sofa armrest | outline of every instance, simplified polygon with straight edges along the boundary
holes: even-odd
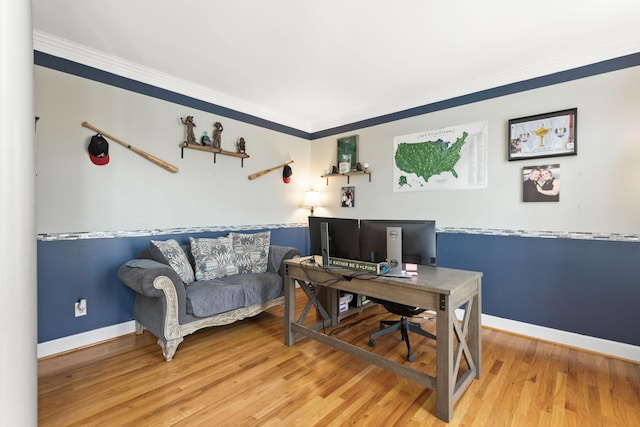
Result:
[[[301,252],[295,248],[286,246],[270,245],[269,250],[268,271],[279,273],[281,277],[284,277],[284,268],[283,261],[292,258],[301,256]]]
[[[168,276],[174,283],[178,283],[184,290],[184,285],[173,269],[169,266],[149,259],[136,259],[125,262],[118,270],[118,276],[121,282],[136,292],[148,297],[161,297],[163,294],[161,290],[154,287],[154,280],[160,276]]]

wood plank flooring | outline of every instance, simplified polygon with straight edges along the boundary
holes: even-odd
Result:
[[[452,422],[448,424],[435,417],[435,392],[308,339],[303,339],[291,348],[283,345],[283,308],[275,307],[255,317],[228,326],[211,328],[186,337],[171,362],[165,362],[155,338],[148,332],[138,336],[132,334],[111,341],[39,361],[39,426],[371,426],[640,426],[640,365],[483,328],[483,376],[471,386],[456,405]],[[367,349],[368,333],[377,329],[379,320],[395,318],[380,307],[374,307],[357,316],[343,320],[334,335]],[[411,333],[412,346],[417,359],[413,364],[428,374],[435,374],[435,342]],[[377,346],[370,350],[406,364],[406,348],[397,333],[377,338]],[[423,320],[423,328],[435,332],[435,320]]]

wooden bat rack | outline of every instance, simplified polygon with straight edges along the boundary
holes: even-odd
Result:
[[[181,150],[181,158],[184,158],[184,149],[186,148],[213,153],[214,155],[214,163],[216,163],[216,158],[217,154],[228,156],[236,157],[241,159],[241,167],[243,167],[243,163],[244,159],[250,157],[248,154],[229,151],[225,150],[201,145],[192,143],[185,143],[180,144]]]

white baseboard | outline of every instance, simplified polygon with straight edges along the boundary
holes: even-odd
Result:
[[[135,332],[135,320],[86,332],[54,340],[37,344],[37,357],[41,358],[95,344],[124,335]]]
[[[488,327],[549,342],[555,343],[640,363],[640,346],[632,345],[578,334],[497,317],[483,314],[482,319],[482,325]],[[135,322],[131,321],[103,328],[42,343],[37,345],[37,357],[41,358],[95,344],[124,335],[135,332]],[[461,320],[464,314],[464,310],[456,310],[456,316]]]
[[[493,316],[484,314],[482,316],[482,325],[507,332],[529,337],[566,346],[585,350],[634,362],[640,362],[640,346],[636,346],[628,344],[592,337],[569,332]],[[460,320],[464,315],[464,310],[457,309],[456,315]]]

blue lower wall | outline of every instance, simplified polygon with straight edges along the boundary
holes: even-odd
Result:
[[[640,311],[636,309],[640,296],[640,243],[635,242],[506,236],[440,232],[438,236],[437,266],[483,271],[483,313],[494,316],[634,345],[640,345]],[[116,273],[119,266],[148,246],[149,241],[173,238],[186,244],[189,235],[196,237],[217,237],[228,232],[215,232],[93,239],[38,241],[38,327],[40,343],[130,321],[134,297],[132,292],[119,282]],[[272,244],[293,246],[308,254],[308,228],[271,228]],[[87,298],[89,315],[75,319],[73,305],[78,298]]]
[[[188,243],[188,237],[216,237],[227,234],[227,231],[197,233],[157,235],[152,236],[43,241],[38,241],[38,342],[40,343],[130,321],[134,298],[133,292],[122,284],[117,277],[117,270],[121,264],[134,257],[142,250],[148,247],[150,240],[165,240],[173,237],[181,243]],[[271,229],[271,243],[276,245],[293,246],[306,253],[308,246],[308,229],[302,228],[281,228]],[[88,315],[76,318],[73,303],[81,298],[87,298]],[[250,233],[264,230],[251,230]]]
[[[640,243],[635,242],[501,236],[448,233],[438,233],[437,266],[483,271],[483,313],[513,320],[634,345],[640,345],[640,310],[636,309],[640,297]]]

